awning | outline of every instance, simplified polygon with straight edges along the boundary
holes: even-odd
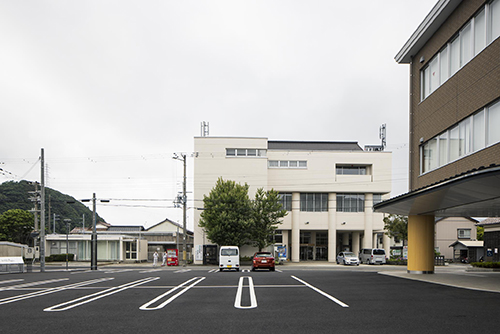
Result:
[[[388,213],[397,214],[406,216],[413,215],[433,215],[437,217],[496,217],[500,216],[500,166],[496,165],[488,167],[482,167],[440,182],[421,189],[410,192],[374,205],[374,211]]]

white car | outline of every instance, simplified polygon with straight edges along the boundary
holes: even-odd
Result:
[[[355,265],[359,266],[360,262],[358,257],[352,252],[340,252],[337,257],[336,260],[337,264],[339,264],[341,263],[345,265]]]

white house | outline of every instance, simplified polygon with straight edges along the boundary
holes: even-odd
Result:
[[[389,239],[383,232],[383,213],[373,213],[372,205],[390,197],[391,182],[392,156],[390,152],[378,151],[365,151],[355,142],[295,141],[275,141],[264,138],[220,137],[194,137],[194,193],[195,207],[203,208],[203,195],[208,195],[219,177],[249,185],[249,195],[252,199],[257,188],[273,189],[281,193],[283,205],[288,212],[279,228],[276,244],[286,246],[288,259],[294,262],[305,260],[327,260],[334,263],[339,250],[349,249],[357,253],[361,248],[384,247],[388,255],[390,248]],[[203,263],[203,246],[213,244],[206,237],[203,230],[198,226],[201,210],[194,210],[194,241],[195,263]],[[243,255],[250,255],[253,250],[244,248]]]

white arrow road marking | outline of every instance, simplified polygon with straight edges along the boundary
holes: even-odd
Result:
[[[257,302],[254,287],[253,281],[252,277],[248,276],[244,276],[240,277],[236,296],[234,306],[236,308],[243,309],[247,309],[256,308],[257,306]],[[247,278],[249,283],[250,302],[250,306],[242,306],[241,304],[241,300],[243,289],[243,287],[244,279]]]
[[[150,301],[146,303],[139,307],[140,310],[157,310],[163,308],[174,300],[181,295],[200,282],[206,278],[204,277],[195,277],[183,283]],[[182,288],[182,290],[168,299],[168,300],[159,305],[155,307],[148,307],[155,303],[163,298],[168,295]],[[185,286],[195,280],[197,280],[188,286]]]
[[[190,269],[180,269],[173,272],[176,273],[182,273],[189,272],[192,270]]]
[[[117,287],[113,287],[96,293],[85,296],[66,302],[44,309],[44,311],[50,312],[51,311],[63,311],[79,306],[89,303],[98,299],[103,298],[122,291],[159,279],[159,277],[149,277],[136,281],[124,284]]]
[[[292,275],[291,277],[307,286],[308,287],[319,293],[338,304],[339,305],[345,308],[349,307],[349,306],[341,301],[330,295],[313,286],[306,282]]]
[[[105,281],[115,279],[113,278],[102,278],[100,279],[96,279],[88,281],[81,282],[68,285],[59,287],[45,289],[41,291],[34,292],[18,296],[8,297],[9,298],[0,299],[0,305],[36,297],[45,295],[61,291],[80,287]]]

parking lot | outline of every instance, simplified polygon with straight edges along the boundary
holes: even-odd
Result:
[[[311,332],[384,333],[390,332],[419,333],[438,333],[444,332],[471,333],[479,330],[492,332],[497,331],[500,321],[497,316],[500,306],[500,295],[496,293],[465,289],[402,278],[406,273],[399,268],[372,266],[346,267],[337,265],[321,267],[293,266],[279,266],[275,272],[261,271],[252,272],[247,268],[239,272],[220,272],[214,267],[161,268],[116,266],[97,270],[49,271],[44,273],[10,274],[0,276],[0,318],[3,332],[18,332],[45,333],[49,331],[56,333],[117,332],[134,333],[146,331],[158,332],[163,330],[176,333],[192,331],[207,333],[223,332],[228,333],[236,331],[246,333],[269,331],[297,333]],[[477,279],[498,279],[498,273],[475,274]],[[462,276],[469,274],[453,273]]]

